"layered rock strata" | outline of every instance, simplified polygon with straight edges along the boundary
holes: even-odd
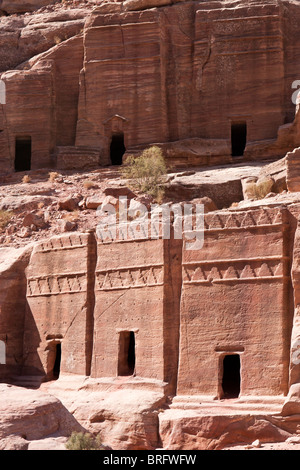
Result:
[[[19,167],[18,143],[28,139],[23,151],[28,153],[27,169],[51,166],[72,167],[72,147],[81,160],[99,166],[118,163],[111,145],[118,146],[124,161],[128,153],[135,152],[155,143],[162,146],[172,166],[197,166],[238,161],[243,157],[253,159],[283,156],[300,143],[295,118],[295,85],[300,74],[296,38],[295,20],[299,15],[299,9],[292,1],[250,2],[181,2],[170,5],[129,2],[104,3],[94,8],[87,4],[77,8],[38,14],[29,18],[3,18],[4,37],[1,80],[6,84],[7,100],[0,113],[1,172]],[[18,40],[11,34],[11,28],[20,30]]]

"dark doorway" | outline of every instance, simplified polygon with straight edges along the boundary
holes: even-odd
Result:
[[[32,148],[31,141],[31,137],[19,137],[21,138],[16,138],[15,147],[15,171],[18,172],[25,171],[29,171],[31,168],[31,150],[32,152],[31,146]]]
[[[247,127],[246,122],[240,122],[238,123],[232,123],[231,126],[231,134],[232,156],[234,157],[243,156],[246,145],[247,137]]]
[[[119,346],[118,369],[118,376],[128,376],[134,374],[135,366],[135,335],[133,331],[124,331],[120,333],[119,342]]]
[[[112,137],[110,148],[110,157],[112,165],[120,165],[122,164],[123,156],[126,150],[124,143],[124,134],[122,133],[117,133],[119,134],[114,134]]]
[[[53,377],[54,379],[58,379],[60,374],[61,354],[61,343],[57,343],[55,347],[55,360],[53,370]]]
[[[237,398],[240,393],[240,356],[237,354],[233,354],[231,355],[226,355],[223,360],[223,375],[222,384],[223,394],[223,398]]]

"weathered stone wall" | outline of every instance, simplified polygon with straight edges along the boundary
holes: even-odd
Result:
[[[3,159],[0,166],[4,172],[14,170],[16,138],[21,137],[31,137],[31,164],[28,170],[38,168],[55,166],[55,152],[56,146],[69,146],[75,144],[75,139],[79,85],[78,78],[82,63],[83,52],[82,39],[78,37],[70,40],[70,45],[63,45],[52,53],[45,53],[37,63],[33,65],[31,70],[9,72],[2,74],[2,79],[6,85],[6,104],[0,113],[0,131],[0,142],[4,148]],[[7,158],[6,148],[8,148],[9,158]]]
[[[201,249],[188,250],[181,240],[157,238],[128,234],[128,239],[102,240],[92,232],[61,235],[35,245],[29,261],[29,254],[6,272],[0,318],[0,339],[7,341],[8,365],[17,365],[18,373],[42,375],[51,380],[57,351],[57,344],[61,344],[61,373],[85,375],[95,379],[108,380],[124,375],[132,375],[146,381],[168,385],[168,393],[180,395],[207,395],[222,398],[222,362],[225,355],[239,354],[241,363],[241,396],[287,395],[289,385],[299,382],[299,365],[291,360],[299,354],[298,339],[298,231],[293,239],[300,207],[293,205],[290,211],[283,207],[269,207],[240,211],[216,211],[205,215],[204,245]],[[135,367],[128,374],[120,370],[121,337],[124,332],[134,332]],[[14,368],[1,365],[1,377],[14,373]],[[16,285],[20,293],[16,297]]]
[[[24,329],[24,362],[23,373],[38,373],[51,379],[56,355],[56,345],[61,343],[61,372],[88,375],[95,377],[114,377],[118,376],[119,344],[120,332],[131,331],[135,334],[135,354],[136,360],[134,376],[157,380],[170,384],[175,392],[178,363],[179,321],[179,303],[181,287],[181,241],[159,240],[131,240],[107,243],[95,239],[94,234],[83,234],[79,233],[51,238],[48,242],[38,244],[33,251],[27,271],[27,296],[28,304]]]
[[[0,0],[0,11],[3,11],[8,14],[21,13],[27,12],[29,11],[33,11],[44,6],[58,2],[59,0],[12,0],[14,1],[8,0]]]
[[[286,235],[288,227],[285,212],[277,208],[233,213],[223,213],[207,214],[206,219],[207,227],[203,249],[198,251],[183,251],[183,282],[181,303],[180,360],[177,392],[182,395],[195,394],[210,394],[217,397],[222,397],[222,362],[225,355],[236,353],[240,355],[241,367],[241,395],[276,395],[285,394],[288,389],[289,344],[290,332],[287,327],[292,316],[288,303],[289,288],[289,268]]]
[[[10,157],[9,162],[5,159],[1,167],[3,171],[14,171],[16,138],[26,137],[31,138],[31,169],[51,166],[51,152],[55,146],[53,131],[54,120],[53,117],[52,75],[51,64],[48,63],[44,69],[33,71],[21,71],[7,72],[1,76],[6,85],[6,105],[2,106],[4,129],[3,143],[8,147]]]
[[[2,247],[0,251],[0,265],[1,263],[0,275],[0,341],[4,343],[4,351],[5,364],[0,363],[0,378],[21,374],[22,366],[24,358],[23,343],[23,337],[24,323],[26,311],[26,282],[25,269],[30,259],[31,247],[28,248],[12,249]]]
[[[158,8],[127,11],[122,3],[103,5],[93,10],[87,18],[83,34],[79,33],[82,22],[82,12],[67,16],[66,37],[57,37],[57,46],[29,60],[24,71],[6,73],[2,78],[8,81],[8,99],[2,110],[1,139],[9,139],[9,150],[3,146],[2,169],[7,169],[8,159],[13,169],[14,153],[14,137],[19,133],[31,135],[33,142],[33,167],[55,164],[50,157],[56,147],[71,146],[98,149],[100,165],[110,164],[110,143],[113,134],[123,132],[126,151],[145,147],[153,143],[177,143],[172,151],[174,161],[180,164],[180,157],[186,164],[199,165],[233,161],[231,155],[231,124],[243,122],[247,125],[247,145],[245,151],[247,158],[262,158],[283,155],[295,146],[293,137],[285,126],[295,118],[295,105],[292,101],[293,82],[299,78],[298,49],[294,20],[300,13],[290,1],[229,4],[224,8],[217,2],[183,2]],[[189,139],[204,139],[192,159],[181,157],[182,149],[181,143]],[[73,28],[76,36],[67,40]]]
[[[27,272],[27,289],[28,309],[25,321],[24,346],[24,371],[44,374],[51,378],[56,356],[56,345],[61,342],[61,372],[88,375],[90,371],[93,328],[92,318],[93,312],[93,290],[91,290],[93,275],[91,268],[95,254],[93,252],[93,243],[88,234],[79,233],[51,238],[48,242],[37,245],[33,252]]]
[[[136,360],[134,374],[139,377],[158,380],[172,384],[174,393],[176,383],[178,352],[179,318],[180,272],[179,262],[181,249],[177,242],[174,247],[169,240],[141,240],[129,239],[125,241],[106,243],[98,242],[98,259],[96,269],[94,326],[94,345],[92,371],[92,377],[114,377],[118,375],[118,361],[120,357],[120,335],[125,331],[132,331],[135,335],[135,356]]]
[[[119,14],[103,15],[96,8],[86,27],[84,77],[81,92],[86,99],[79,108],[78,145],[86,145],[89,139],[104,150],[103,163],[107,163],[109,143],[113,132],[111,119],[119,117],[119,130],[124,131],[126,148],[154,142],[174,141],[195,137],[231,140],[231,122],[247,121],[247,138],[249,142],[276,138],[278,127],[283,124],[285,111],[282,106],[282,92],[284,80],[284,53],[279,4],[250,5],[224,9],[217,6],[198,3],[183,3],[164,8]],[[247,89],[251,90],[251,100]],[[290,101],[286,106],[291,109]]]
[[[300,384],[300,359],[299,355],[300,343],[300,323],[299,312],[300,308],[299,287],[299,222],[296,230],[295,235],[293,250],[292,277],[294,293],[294,308],[293,325],[291,339],[290,369],[289,380],[289,385]]]
[[[195,87],[198,92],[192,97],[192,101],[194,109],[192,127],[197,135],[216,138],[226,137],[230,140],[230,129],[231,121],[247,121],[247,141],[255,141],[275,137],[279,125],[283,123],[281,106],[282,86],[284,75],[284,56],[280,16],[279,4],[255,5],[248,5],[240,4],[238,8],[224,10],[216,8],[208,11],[199,4],[195,16],[195,27],[194,76],[196,80]],[[197,115],[201,105],[201,115]],[[256,109],[259,103],[260,110]]]
[[[54,86],[55,94],[55,129],[56,135],[55,140],[57,146],[66,146],[75,145],[76,135],[76,125],[78,113],[79,79],[80,71],[82,67],[84,51],[82,41],[82,35],[80,34],[75,37],[70,39],[52,51],[45,55],[44,60],[52,60],[55,68]]]
[[[92,145],[104,148],[106,157],[102,163],[109,163],[109,148],[114,117],[116,117],[125,135],[125,146],[130,147],[138,143],[148,143],[165,140],[167,136],[162,132],[165,128],[164,117],[164,104],[161,91],[162,87],[160,73],[161,68],[160,51],[160,27],[157,14],[152,12],[146,12],[139,18],[132,13],[124,24],[115,23],[114,19],[108,24],[102,24],[101,16],[97,17],[93,26],[86,29],[86,33],[84,37],[85,59],[84,68],[84,79],[81,83],[81,93],[85,97],[80,101],[78,131],[76,145]]]

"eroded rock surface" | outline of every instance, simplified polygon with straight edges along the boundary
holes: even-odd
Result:
[[[63,449],[67,438],[75,429],[99,434],[103,443],[113,449],[221,449],[239,443],[260,448],[268,441],[294,445],[299,431],[299,225],[300,213],[299,170],[300,121],[299,100],[291,102],[291,83],[298,78],[297,42],[299,6],[293,1],[235,2],[170,2],[166,0],[127,0],[123,2],[34,2],[0,2],[0,9],[10,16],[1,16],[0,70],[7,97],[0,110],[0,160],[1,180],[0,209],[0,374],[0,449]],[[198,245],[191,245],[190,228],[184,227],[181,237],[173,237],[178,219],[173,213],[166,226],[137,216],[145,208],[148,217],[155,199],[132,188],[132,181],[125,181],[118,165],[155,143],[163,152],[169,168],[161,202],[180,211],[185,203],[204,204],[204,238],[198,240],[201,228],[194,232]],[[103,223],[109,210],[118,216],[124,207],[130,210],[130,217],[116,229]],[[255,74],[249,74],[249,64],[255,64]],[[164,237],[164,227],[170,228],[170,237]]]
[[[83,429],[57,398],[52,395],[29,389],[4,384],[0,384],[0,446],[1,450],[27,450],[30,441],[39,440],[56,433],[61,436],[68,437],[73,430],[80,431]]]
[[[31,138],[30,168],[55,167],[69,169],[113,164],[155,143],[163,149],[171,167],[188,167],[234,163],[244,157],[250,160],[282,157],[299,145],[299,105],[292,100],[294,83],[300,74],[297,56],[297,21],[299,10],[293,1],[235,2],[218,3],[129,0],[122,2],[54,2],[32,13],[1,17],[1,78],[6,87],[7,99],[0,116],[1,173],[18,167],[18,145],[25,145],[21,137]],[[249,64],[255,64],[256,73],[249,73]],[[117,145],[117,158],[111,146]],[[238,142],[244,140],[240,149]]]

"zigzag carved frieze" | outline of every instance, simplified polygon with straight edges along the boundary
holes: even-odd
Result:
[[[103,271],[96,272],[96,279],[95,290],[110,290],[157,286],[163,285],[163,265],[154,265],[150,266],[134,267]],[[49,276],[33,277],[29,278],[27,282],[27,297],[47,296],[51,295],[75,293],[86,292],[87,288],[87,276],[85,272],[80,273],[68,274],[57,274]]]
[[[62,236],[50,238],[48,241],[43,242],[39,244],[36,251],[41,252],[48,252],[62,250],[81,248],[87,246],[88,242],[88,234],[73,234],[66,236]]]
[[[248,228],[252,228],[275,227],[282,226],[283,222],[283,214],[282,210],[275,208],[268,209],[262,208],[263,209],[252,211],[232,212],[230,213],[214,212],[206,214],[204,218],[204,225],[206,230],[244,230]]]
[[[96,274],[96,290],[115,290],[132,288],[143,287],[147,287],[163,285],[163,265],[152,265],[150,266],[134,267],[103,271],[98,271]]]
[[[199,284],[219,283],[232,281],[237,282],[264,280],[282,280],[285,278],[284,271],[284,263],[289,258],[273,256],[263,258],[220,260],[203,261],[195,263],[185,263],[183,267],[183,284]]]
[[[52,295],[74,293],[85,292],[87,288],[87,276],[85,272],[80,273],[64,274],[55,274],[50,276],[34,277],[29,278],[27,282],[27,297],[45,296]]]

